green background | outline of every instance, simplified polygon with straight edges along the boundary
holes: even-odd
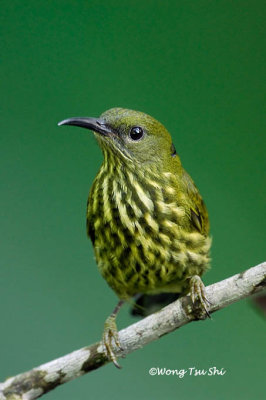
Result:
[[[1,238],[0,301],[0,380],[31,368],[98,340],[101,335],[104,321],[116,302],[116,298],[97,271],[91,244],[86,237],[85,218],[87,194],[102,160],[101,153],[89,132],[75,128],[57,127],[57,122],[71,116],[98,116],[106,109],[119,106],[147,112],[165,124],[171,133],[184,165],[199,187],[209,209],[213,239],[212,268],[204,277],[205,283],[213,283],[265,260],[265,255],[265,60],[265,1],[210,1],[206,0],[188,1],[123,0],[81,1],[21,1],[1,1],[1,131],[0,142],[1,184],[0,231]],[[61,400],[98,398],[103,399],[226,399],[263,399],[263,371],[265,364],[265,323],[249,301],[243,301],[213,315],[213,320],[191,324],[132,354],[122,361],[123,369],[119,371],[110,365],[65,385],[46,395],[47,399]],[[202,369],[214,366],[228,370],[224,377],[198,377],[148,376],[150,367],[187,368],[194,366]],[[118,318],[118,327],[124,327],[133,322],[125,306]]]

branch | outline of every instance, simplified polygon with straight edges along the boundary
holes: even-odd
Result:
[[[0,384],[0,400],[34,400],[58,386],[104,365],[109,362],[104,349],[100,342],[98,342],[42,365],[29,371],[8,379],[4,382]],[[189,296],[184,296],[156,313],[145,318],[124,329],[119,332],[119,337],[123,352],[116,348],[115,352],[118,358],[134,351],[170,332],[175,330],[197,318],[192,313],[192,304]],[[266,285],[266,262],[265,262],[241,273],[207,287],[206,289],[207,297],[210,302],[210,314],[235,302],[248,297],[263,290]]]

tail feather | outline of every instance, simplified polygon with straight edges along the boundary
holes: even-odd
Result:
[[[180,297],[180,294],[176,293],[160,293],[162,294],[150,295],[144,294],[140,294],[135,297],[135,303],[133,307],[132,307],[130,311],[131,315],[136,316],[140,316],[144,317],[149,315],[159,310],[172,302],[176,300]]]

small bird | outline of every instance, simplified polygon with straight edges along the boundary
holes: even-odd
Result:
[[[108,357],[119,368],[111,340],[120,348],[116,323],[116,316],[123,303],[139,295],[148,296],[169,293],[186,294],[190,292],[193,304],[197,300],[208,315],[208,301],[205,294],[205,289],[200,277],[209,267],[210,260],[209,253],[211,242],[209,235],[209,223],[207,210],[198,190],[188,173],[184,170],[169,133],[161,123],[145,113],[121,108],[113,108],[103,113],[99,118],[75,117],[61,121],[58,125],[73,125],[92,130],[103,153],[104,160],[90,190],[87,206],[87,232],[92,242],[98,267],[103,277],[118,296],[119,301],[113,312],[107,319],[104,326],[103,341]]]

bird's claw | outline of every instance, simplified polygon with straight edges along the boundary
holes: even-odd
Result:
[[[114,341],[115,345],[121,350],[123,350],[120,344],[119,339],[117,328],[115,320],[115,316],[111,315],[112,316],[109,316],[105,322],[104,327],[103,338],[102,340],[105,347],[108,358],[112,361],[115,366],[120,369],[122,368],[118,362],[113,350],[113,346],[112,341]]]
[[[209,312],[209,305],[211,304],[206,295],[206,290],[204,285],[201,279],[197,274],[190,279],[190,291],[191,299],[194,306],[198,301],[199,303],[201,312],[203,312],[203,314],[207,315],[207,317],[211,318],[211,316]],[[197,312],[197,317],[202,318],[202,315],[199,316]]]

